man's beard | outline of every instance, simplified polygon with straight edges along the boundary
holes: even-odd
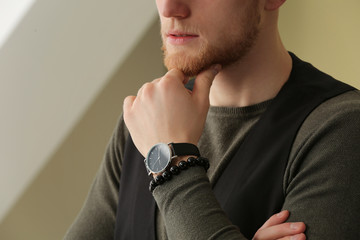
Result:
[[[236,29],[230,29],[223,35],[228,37],[223,37],[221,42],[217,42],[216,44],[207,42],[202,42],[200,47],[196,50],[192,50],[191,52],[181,51],[176,51],[172,54],[166,47],[165,39],[163,39],[163,44],[162,48],[164,55],[164,63],[168,70],[176,68],[182,71],[186,76],[190,77],[195,76],[205,69],[207,69],[214,64],[221,64],[223,68],[241,60],[248,52],[254,44],[258,35],[259,31],[260,14],[258,8],[258,1],[254,1],[250,8],[246,17],[241,19],[242,22],[236,25]]]

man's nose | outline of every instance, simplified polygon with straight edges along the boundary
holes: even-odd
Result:
[[[158,4],[159,12],[163,17],[170,18],[185,18],[189,17],[191,12],[189,6],[188,1],[184,0],[157,0]]]

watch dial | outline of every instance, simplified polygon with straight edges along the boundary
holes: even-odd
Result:
[[[147,165],[151,172],[157,173],[163,171],[168,165],[170,161],[171,155],[169,146],[166,144],[157,144],[150,150],[147,159]]]

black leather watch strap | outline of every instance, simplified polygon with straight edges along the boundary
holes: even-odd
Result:
[[[169,145],[171,149],[174,156],[184,156],[191,155],[199,157],[200,155],[200,153],[198,148],[196,145],[189,143],[169,143]]]

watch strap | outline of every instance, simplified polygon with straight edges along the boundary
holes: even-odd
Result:
[[[175,156],[186,156],[191,155],[199,157],[200,155],[200,153],[198,148],[196,145],[189,143],[169,143],[169,145],[172,151],[174,157]]]

